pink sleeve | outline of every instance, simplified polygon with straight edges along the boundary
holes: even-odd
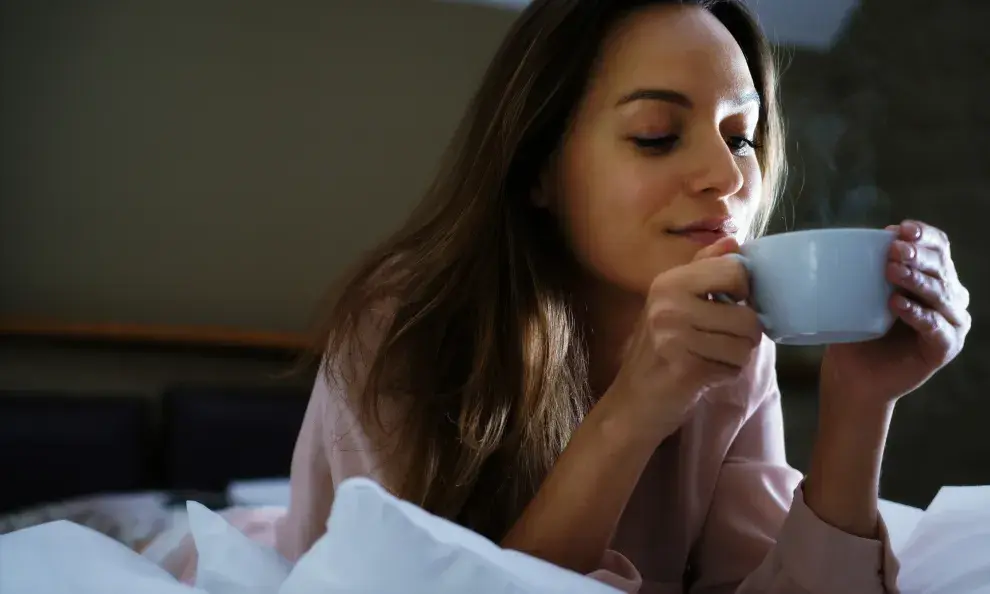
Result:
[[[277,552],[294,563],[323,535],[334,497],[335,486],[341,481],[352,476],[374,475],[374,460],[365,434],[358,425],[342,391],[334,388],[322,372],[317,377],[296,442],[290,469],[290,500],[287,512],[273,515],[271,511],[241,508],[233,508],[224,512],[225,519],[247,535],[266,544],[274,544]],[[197,554],[191,535],[187,534],[174,548],[165,554],[160,564],[184,583],[191,584],[196,580]]]
[[[276,526],[276,538],[279,550],[287,559],[295,561],[303,554],[324,534],[326,522],[332,506],[336,487],[342,481],[355,476],[367,476],[378,481],[375,451],[349,403],[353,395],[347,393],[335,382],[330,382],[322,368],[317,376],[307,410],[296,443],[291,465],[289,511]]]
[[[322,372],[318,377],[298,441],[293,461],[290,513],[282,526],[281,539],[287,546],[286,556],[296,560],[323,534],[336,486],[345,479],[356,476],[365,476],[381,482],[375,445],[361,426],[350,403],[353,396],[333,387]],[[633,594],[639,591],[642,581],[640,574],[629,560],[615,551],[606,551],[599,568],[588,576],[628,593]]]
[[[864,539],[844,532],[822,521],[804,503],[801,487],[802,475],[788,465],[785,457],[782,408],[771,361],[766,395],[740,430],[721,468],[709,514],[694,553],[694,574],[697,578],[690,591],[694,594],[828,594],[843,592],[865,594],[896,592],[897,563],[890,548],[881,520],[881,540]]]

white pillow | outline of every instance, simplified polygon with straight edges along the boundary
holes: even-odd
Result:
[[[139,555],[124,545],[91,529],[66,521],[56,521],[14,532],[0,537],[0,592],[8,594],[206,594],[205,592],[181,585],[165,570]]]
[[[911,535],[901,549],[895,551],[901,564],[898,585],[905,594],[990,594],[990,486],[971,486],[967,487],[943,487],[924,513]]]
[[[250,539],[220,516],[198,503],[189,500],[187,504],[189,526],[196,546],[198,557],[195,586],[211,594],[276,594],[291,570],[291,564],[272,549]]]
[[[602,583],[523,554],[505,550],[479,535],[396,498],[368,479],[356,478],[343,482],[337,490],[326,534],[300,559],[279,594],[341,594],[357,592],[367,593],[438,594],[529,594],[611,594],[618,591]]]

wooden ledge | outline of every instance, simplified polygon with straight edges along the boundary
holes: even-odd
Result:
[[[85,324],[0,317],[0,336],[19,337],[34,337],[48,339],[81,341],[97,343],[121,343],[168,347],[237,348],[297,353],[301,354],[311,350],[313,345],[311,337],[303,333],[287,333],[241,330],[227,327],[155,325],[116,323],[93,323]],[[777,373],[780,384],[803,386],[816,386],[818,379],[818,361],[795,359],[785,356],[778,359]]]

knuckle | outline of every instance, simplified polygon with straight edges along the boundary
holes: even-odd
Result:
[[[929,287],[933,278],[915,268],[909,268],[909,279],[913,285],[921,287]]]
[[[913,283],[932,297],[935,298],[939,298],[944,290],[944,284],[942,280],[917,271],[912,271]]]
[[[683,334],[679,332],[661,330],[651,334],[655,351],[663,356],[667,361],[675,364],[681,360],[686,350]]]
[[[953,301],[953,295],[950,288],[946,282],[941,279],[934,279],[930,278],[926,280],[926,285],[923,291],[931,304],[936,307],[947,307],[951,305]]]
[[[957,292],[959,301],[960,301],[963,308],[968,307],[971,297],[969,290],[964,286],[959,286]]]
[[[949,256],[947,246],[942,248],[933,250],[933,256],[934,264],[941,269],[948,267],[951,263],[951,260]]]
[[[940,303],[947,304],[951,299],[952,291],[948,282],[941,278],[934,278],[932,281],[932,287],[936,294]]]
[[[968,311],[964,310],[960,315],[962,326],[963,334],[966,335],[971,328],[972,324],[972,314]]]
[[[684,318],[685,314],[684,310],[680,308],[672,301],[668,299],[659,299],[651,303],[647,316],[651,326],[655,328],[665,327],[678,324]]]
[[[908,277],[908,286],[913,288],[921,295],[928,299],[938,299],[941,288],[939,280],[935,278],[916,270],[911,270]]]

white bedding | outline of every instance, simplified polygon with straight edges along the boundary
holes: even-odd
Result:
[[[604,594],[615,591],[600,583],[515,552],[505,551],[480,536],[395,498],[367,479],[354,479],[341,485],[328,525],[328,532],[293,568],[271,549],[247,538],[218,515],[190,501],[188,521],[200,556],[196,587],[182,586],[147,556],[142,557],[121,544],[90,529],[65,521],[50,522],[0,537],[0,591],[4,594],[107,594],[140,592],[144,594],[341,594],[345,593],[384,594],[393,592],[443,594],[533,593]],[[990,594],[990,487],[945,487],[926,511],[885,501],[880,508],[902,566],[899,581],[903,594]],[[240,503],[273,504],[288,493],[285,481],[267,481],[231,491],[232,499]]]
[[[504,550],[476,534],[397,499],[367,479],[352,479],[340,485],[326,533],[293,568],[271,549],[245,537],[220,516],[190,501],[188,518],[199,556],[195,587],[183,586],[156,564],[106,536],[70,522],[60,521],[21,530],[0,538],[0,591],[4,594],[130,594],[137,591],[143,594],[311,594],[378,593],[429,594],[611,594],[616,591],[604,584],[519,553]]]
[[[33,507],[10,515],[0,516],[0,535],[58,520],[66,520],[92,529],[124,544],[133,549],[138,549],[174,524],[175,513],[168,505],[168,497],[162,492],[143,492],[138,493],[91,495]]]

